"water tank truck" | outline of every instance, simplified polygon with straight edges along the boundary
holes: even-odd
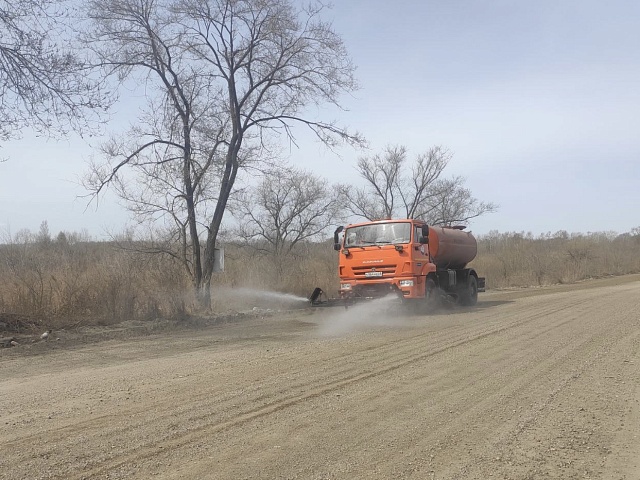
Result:
[[[336,303],[350,304],[358,300],[378,298],[394,293],[408,303],[429,309],[438,304],[445,297],[462,305],[471,306],[476,304],[478,292],[483,292],[485,287],[485,277],[479,277],[475,270],[466,266],[477,255],[477,242],[473,235],[462,226],[442,227],[430,226],[421,220],[409,219],[365,222],[339,227],[334,234],[334,249],[339,252],[338,274],[340,279],[339,299],[330,300],[324,299],[324,293],[320,288],[316,288],[309,299],[313,305]]]

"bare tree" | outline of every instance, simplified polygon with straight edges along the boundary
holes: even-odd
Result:
[[[97,195],[110,184],[141,223],[164,222],[161,228],[150,230],[163,232],[145,243],[145,252],[164,253],[180,260],[197,289],[203,284],[202,251],[200,236],[199,216],[205,213],[209,202],[213,201],[215,183],[212,179],[224,140],[226,127],[224,111],[220,112],[209,82],[187,54],[181,27],[173,22],[168,2],[149,0],[97,0],[89,4],[88,13],[95,27],[88,41],[96,53],[107,75],[116,77],[121,82],[131,79],[144,83],[148,93],[146,108],[135,125],[122,137],[114,137],[102,147],[106,163],[93,163],[85,185]],[[129,176],[123,175],[121,169],[129,166]]]
[[[245,241],[251,243],[258,249],[278,257],[291,252],[297,244],[305,240],[315,238],[324,233],[335,223],[342,205],[339,198],[326,180],[309,172],[296,169],[279,170],[268,172],[260,183],[244,192],[233,201],[231,209],[239,224],[237,234]]]
[[[497,207],[491,203],[480,202],[472,196],[470,190],[464,187],[464,178],[459,176],[447,179],[441,177],[452,156],[449,151],[439,146],[432,147],[426,153],[418,155],[410,165],[407,159],[407,149],[403,146],[388,146],[383,153],[359,159],[357,165],[358,173],[366,182],[364,187],[355,187],[348,185],[343,185],[339,188],[347,200],[348,208],[353,215],[371,220],[401,216],[405,218],[421,218],[433,225],[448,225],[465,222],[480,215],[494,211]]]
[[[129,144],[118,142],[105,150],[110,163],[95,166],[89,187],[97,194],[108,184],[116,184],[116,190],[148,218],[169,216],[179,229],[183,228],[182,241],[189,252],[190,271],[202,305],[210,304],[210,281],[214,266],[214,251],[225,211],[240,171],[252,161],[269,155],[272,139],[279,134],[295,144],[294,125],[307,126],[321,141],[330,146],[339,141],[358,143],[362,139],[334,123],[315,120],[304,113],[307,106],[326,102],[339,106],[339,95],[355,89],[354,70],[339,36],[320,17],[322,6],[299,9],[292,0],[95,0],[90,3],[89,13],[97,29],[94,46],[107,69],[123,77],[138,72],[149,93],[150,115],[141,123],[148,128],[133,133]],[[121,171],[126,165],[136,169],[139,181],[128,184]],[[199,234],[206,238],[202,249],[199,244]]]
[[[65,25],[69,17],[63,2],[51,0],[0,0],[0,141],[18,137],[22,128],[31,127],[40,132],[55,133],[65,133],[70,128],[80,130],[93,126],[99,115],[100,110],[108,106],[110,99],[97,80],[92,78],[88,71],[85,61],[71,43],[74,36]]]
[[[432,225],[443,225],[450,226],[456,224],[463,224],[486,213],[491,213],[497,211],[497,205],[489,202],[481,202],[473,196],[471,190],[464,187],[465,178],[460,176],[456,176],[449,179],[439,181],[434,194],[423,207],[423,211],[415,217],[422,218]]]

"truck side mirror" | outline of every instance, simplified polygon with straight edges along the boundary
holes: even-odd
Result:
[[[343,226],[339,226],[334,232],[334,250],[336,251],[340,251],[341,247],[338,237],[339,233],[343,232],[344,227]]]
[[[422,228],[422,235],[419,239],[419,243],[424,244],[428,244],[429,242],[428,235],[429,237],[429,228],[427,225],[423,225]]]

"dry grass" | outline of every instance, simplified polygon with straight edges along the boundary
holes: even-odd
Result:
[[[640,235],[605,233],[601,232],[586,234],[568,234],[564,232],[536,237],[530,234],[518,233],[501,233],[494,232],[479,238],[478,246],[479,254],[472,264],[480,274],[487,278],[487,288],[498,288],[570,283],[585,279],[613,275],[621,275],[640,272]]]
[[[180,318],[195,310],[189,279],[180,265],[166,257],[142,254],[124,250],[108,242],[70,241],[66,238],[43,241],[35,237],[25,237],[0,246],[0,330],[15,326],[16,318],[25,329],[57,328],[75,325],[107,324],[136,319],[141,320],[161,317]],[[493,233],[479,238],[479,254],[472,264],[481,275],[487,277],[487,288],[499,288],[575,282],[587,278],[640,272],[640,234],[617,235],[601,233],[571,235],[561,232],[557,234],[538,237],[521,233]],[[256,249],[230,243],[225,245],[225,272],[217,275],[212,282],[214,303],[213,310],[221,312],[246,307],[241,298],[215,292],[229,292],[240,287],[268,291],[284,292],[306,297],[317,285],[329,292],[336,292],[338,285],[336,269],[337,257],[330,241],[320,243],[307,243],[280,257],[261,253]]]
[[[183,292],[188,291],[188,282],[176,264],[159,257],[143,256],[117,248],[110,243],[82,242],[75,244],[51,242],[45,244],[41,243],[24,242],[0,246],[0,323],[4,314],[18,314],[29,319],[32,328],[44,326],[51,328],[81,324],[85,325],[116,323],[126,319],[146,319],[161,316],[177,316],[186,313],[186,304]]]

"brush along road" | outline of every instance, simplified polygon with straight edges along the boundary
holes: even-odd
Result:
[[[60,478],[311,479],[480,479],[497,478],[520,479],[640,479],[640,276],[586,282],[580,285],[485,294],[474,308],[444,310],[428,316],[386,317],[384,304],[368,310],[323,309],[302,311],[166,336],[156,336],[52,350],[36,356],[20,356],[18,348],[0,351],[0,479]],[[346,316],[350,311],[371,321]]]

